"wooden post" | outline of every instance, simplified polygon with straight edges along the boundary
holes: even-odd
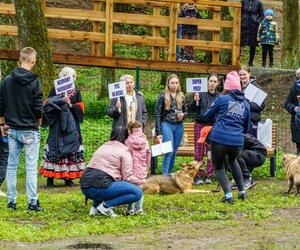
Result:
[[[160,47],[153,47],[152,50],[152,59],[155,60],[159,60],[160,58]],[[153,29],[153,37],[159,37],[160,35],[160,28],[154,26]],[[159,7],[153,7],[153,16],[160,16],[160,14],[161,8]]]
[[[177,30],[178,12],[181,4],[172,2],[170,8],[170,16],[169,35],[169,50],[168,61],[176,61],[176,52],[177,34]]]
[[[219,50],[214,50],[212,53],[212,63],[215,64],[220,64],[220,50],[218,49]],[[220,42],[220,31],[213,31],[212,41],[213,40],[215,42]],[[220,11],[214,10],[213,11],[213,21],[220,21],[221,14]]]
[[[108,57],[112,57],[113,51],[113,42],[112,38],[113,34],[113,24],[112,20],[113,14],[113,0],[106,0],[106,14],[105,33],[105,56]]]
[[[240,62],[240,35],[241,17],[241,8],[237,7],[234,10],[233,24],[233,28],[232,30],[233,34],[232,43],[233,44],[232,51],[232,65],[235,66],[239,66]]]
[[[92,47],[93,45],[92,50],[94,52],[92,52],[94,56],[100,56],[100,42],[93,42]],[[101,9],[101,0],[94,0],[93,10],[98,11],[102,10]],[[93,32],[100,32],[100,22],[93,22]]]

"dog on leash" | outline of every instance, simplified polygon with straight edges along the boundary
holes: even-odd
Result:
[[[152,176],[146,179],[145,183],[144,183],[142,188],[144,193],[151,194],[159,194],[157,193],[163,194],[186,193],[208,193],[208,191],[202,190],[196,190],[192,189],[193,185],[194,178],[197,174],[202,164],[196,161],[188,163],[182,163],[182,169],[177,171],[169,176]]]
[[[300,156],[298,156],[290,154],[285,154],[283,157],[283,164],[286,175],[288,180],[288,184],[289,186],[287,191],[285,192],[286,194],[290,193],[290,192],[294,184],[296,188],[296,195],[300,196]]]

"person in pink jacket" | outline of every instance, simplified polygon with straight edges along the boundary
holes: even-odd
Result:
[[[112,208],[124,204],[129,204],[137,201],[141,199],[143,193],[139,185],[143,184],[143,180],[134,176],[133,173],[133,159],[128,147],[124,143],[128,136],[127,127],[117,126],[111,131],[110,141],[105,143],[97,149],[87,167],[84,171],[80,181],[81,190],[86,197],[93,200],[93,204],[90,210],[90,215],[100,214],[111,217],[117,217]]]
[[[150,164],[151,157],[151,153],[149,144],[142,130],[142,124],[136,121],[134,122],[129,122],[127,126],[129,135],[125,142],[125,145],[128,146],[133,158],[133,176],[140,180],[140,182],[144,182],[147,176]],[[125,213],[126,215],[143,214],[143,196],[140,200],[134,203],[130,203]]]

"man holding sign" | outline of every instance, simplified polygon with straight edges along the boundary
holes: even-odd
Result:
[[[129,122],[133,122],[137,121],[142,124],[144,130],[146,125],[147,119],[147,112],[142,92],[135,90],[135,85],[133,76],[129,75],[122,75],[120,78],[120,82],[114,83],[109,85],[109,93],[110,103],[108,108],[107,113],[113,120],[112,126],[113,128],[117,126],[122,126],[126,127]]]

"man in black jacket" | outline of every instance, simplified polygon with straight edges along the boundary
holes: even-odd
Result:
[[[36,60],[36,51],[30,47],[26,47],[21,50],[20,55],[20,67],[16,68],[12,73],[5,78],[1,84],[0,91],[0,122],[2,135],[6,135],[5,127],[9,126],[8,134],[9,146],[9,154],[6,177],[7,185],[8,208],[16,211],[17,189],[16,191],[17,175],[17,170],[22,146],[25,151],[26,171],[26,188],[28,199],[28,211],[40,211],[44,210],[39,205],[37,190],[37,166],[39,154],[40,139],[39,128],[42,116],[42,97],[41,84],[36,75],[31,72],[31,70],[35,64]]]

